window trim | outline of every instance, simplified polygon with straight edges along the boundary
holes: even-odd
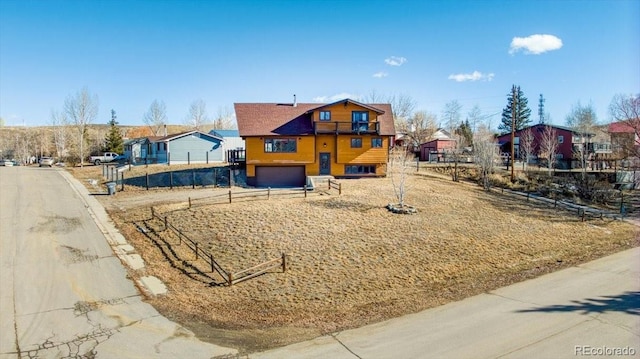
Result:
[[[319,121],[326,122],[331,121],[331,111],[319,111]],[[325,114],[329,116],[324,118],[323,118],[323,114]]]
[[[265,138],[263,141],[263,149],[264,153],[297,153],[297,139],[292,137],[291,138],[287,137],[288,138]],[[275,141],[289,142],[293,142],[293,150],[291,151],[276,150]],[[280,148],[282,150],[282,144]],[[267,146],[270,145],[270,147]]]
[[[344,166],[344,174],[347,175],[376,175],[376,165],[368,164],[349,164]]]
[[[363,144],[362,137],[351,137],[351,148],[362,148]],[[354,141],[356,141],[356,145],[354,145]],[[359,146],[358,144],[359,141]]]
[[[352,131],[356,131],[360,132],[364,131],[368,131],[369,127],[369,111],[352,111]],[[356,121],[356,114],[361,114],[360,118]],[[365,118],[363,121],[361,118],[363,114]]]
[[[563,144],[564,142],[564,136],[562,135],[558,135],[558,142],[559,144]]]
[[[382,137],[372,137],[371,140],[371,148],[382,148],[383,146],[383,141]],[[379,147],[378,145],[374,145],[378,142],[379,142]]]

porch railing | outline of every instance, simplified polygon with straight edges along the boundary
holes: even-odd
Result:
[[[364,122],[337,122],[339,121],[325,122],[318,121],[314,123],[314,133],[317,134],[329,133],[338,134],[379,134],[379,122],[376,121],[372,122],[362,121]]]

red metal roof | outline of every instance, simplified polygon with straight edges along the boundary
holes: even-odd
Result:
[[[390,104],[361,104],[352,100],[346,99],[331,104],[313,103],[298,103],[294,106],[291,102],[286,104],[272,103],[234,103],[240,137],[280,135],[306,135],[313,134],[313,127],[311,117],[313,111],[326,106],[347,101],[379,113],[377,118],[380,123],[380,135],[395,135],[395,130],[392,112]]]
[[[629,124],[625,122],[614,122],[610,124],[609,125],[608,131],[611,133],[634,133],[635,131],[633,127]]]

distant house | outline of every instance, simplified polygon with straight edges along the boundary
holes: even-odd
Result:
[[[610,135],[613,149],[616,159],[627,160],[640,163],[640,123],[638,123],[638,128],[634,128],[628,122],[614,122],[608,125],[608,131]]]
[[[305,185],[307,176],[330,175],[336,177],[368,177],[385,175],[389,149],[393,144],[395,133],[392,111],[390,104],[364,104],[348,99],[326,104],[314,103],[238,103],[234,104],[240,136],[246,140],[246,160],[247,184],[260,187],[293,186]]]
[[[610,142],[600,134],[595,133],[582,134],[568,127],[546,124],[538,124],[524,128],[515,132],[515,136],[514,147],[516,158],[521,158],[520,139],[522,132],[530,128],[534,137],[533,146],[533,152],[536,157],[539,153],[545,126],[549,126],[556,130],[558,143],[557,160],[556,165],[558,168],[569,169],[579,167],[577,153],[581,151],[588,151],[588,161],[592,167],[599,161],[603,162],[608,160],[611,149]],[[507,133],[498,137],[499,144],[503,153],[509,153],[511,145],[511,134]]]
[[[179,164],[188,163],[200,163],[223,162],[224,158],[222,148],[223,139],[217,136],[195,130],[175,134],[161,137],[149,138],[149,152],[148,157],[157,163]]]
[[[149,137],[144,137],[140,138],[137,138],[125,140],[123,144],[124,150],[124,155],[130,160],[132,164],[145,163],[150,152],[150,141]]]
[[[428,141],[419,145],[419,155],[420,161],[441,161],[444,157],[444,153],[448,150],[452,150],[456,148],[456,141],[449,132],[443,129],[438,129],[431,137]]]

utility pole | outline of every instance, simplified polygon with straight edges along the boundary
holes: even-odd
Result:
[[[511,182],[514,183],[515,181],[514,165],[515,157],[515,130],[516,108],[516,98],[517,94],[515,84],[512,87],[512,106],[511,110],[512,112],[511,135]]]

